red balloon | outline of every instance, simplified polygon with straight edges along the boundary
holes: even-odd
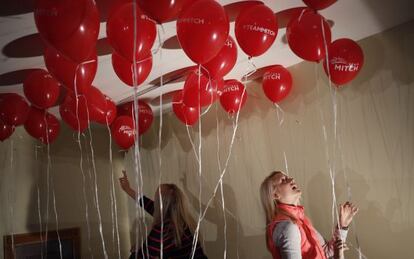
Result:
[[[266,96],[274,103],[278,102],[284,99],[288,95],[291,90],[292,86],[292,77],[290,73],[287,69],[280,65],[276,65],[271,68],[264,73],[262,84],[263,90]]]
[[[6,95],[0,103],[0,120],[9,125],[14,126],[18,126],[24,124],[27,118],[29,111],[29,106],[23,97],[17,94],[11,93]]]
[[[105,124],[107,125],[111,125],[117,116],[117,108],[115,104],[110,98],[106,96],[106,119]]]
[[[278,32],[278,25],[276,17],[274,13],[270,8],[263,4],[258,4],[245,9],[238,15],[235,25],[235,33],[237,41],[244,52],[251,57],[259,56],[266,52],[271,46],[275,40]]]
[[[224,88],[220,97],[220,102],[223,109],[227,111],[229,114],[233,114],[239,111],[244,105],[246,101],[247,97],[247,93],[243,84],[240,82],[236,80],[232,79],[233,80],[225,80],[224,84]]]
[[[139,131],[139,135],[141,135],[147,131],[150,127],[152,123],[153,119],[153,113],[151,107],[146,103],[142,101],[139,101],[138,104],[138,121]]]
[[[183,91],[181,90],[177,91],[173,97],[173,105],[172,103],[173,111],[178,119],[187,125],[193,125],[198,121],[200,114],[198,105],[197,107],[190,107],[186,106],[183,102]]]
[[[328,76],[333,83],[337,85],[342,85],[347,83],[354,79],[357,75],[361,69],[364,63],[364,57],[363,52],[360,46],[354,41],[350,39],[342,38],[344,39],[338,39],[331,43],[328,49],[329,69],[329,73],[326,65],[326,61],[325,59],[324,66],[325,71]]]
[[[235,42],[230,35],[219,53],[213,59],[206,63],[201,66],[206,69],[209,73],[209,78],[220,78],[224,76],[229,73],[236,63],[237,59],[237,46]]]
[[[57,49],[67,57],[77,62],[81,62],[88,59],[95,48],[98,35],[100,22],[98,10],[94,0],[80,0],[66,1],[44,0],[40,0],[36,2],[35,12],[35,21],[41,36],[50,44]]]
[[[100,124],[109,125],[113,122],[117,115],[116,110],[116,106],[111,99],[102,93],[99,89],[95,87],[91,87],[85,96],[88,103],[88,107],[89,115],[90,120],[100,123]]]
[[[117,145],[123,149],[128,149],[135,144],[135,137],[134,122],[132,118],[128,116],[120,116],[115,119],[115,120],[111,126],[111,130],[112,136],[115,141]]]
[[[191,107],[206,106],[212,104],[217,98],[217,90],[218,84],[213,82],[213,81],[208,79],[203,73],[199,73],[199,70],[194,70],[189,73],[185,82],[183,90],[183,101],[186,106]]]
[[[105,96],[98,88],[91,86],[85,95],[90,120],[106,124],[106,123],[107,101]]]
[[[134,86],[134,77],[135,79],[135,83],[137,86],[146,80],[151,71],[152,67],[152,55],[148,56],[142,60],[136,62],[136,76],[134,76],[134,68],[133,63],[114,52],[112,54],[112,65],[117,76],[126,84],[130,86]]]
[[[33,137],[41,141],[46,144],[54,142],[58,135],[60,131],[60,126],[59,122],[55,116],[43,110],[40,110],[34,107],[31,107],[28,118],[25,123],[24,126],[27,132]]]
[[[206,63],[215,57],[220,51],[224,45],[228,37],[229,31],[229,21],[226,13],[223,7],[217,2],[213,0],[198,0],[181,12],[181,13],[177,22],[177,36],[180,44],[187,56],[194,62],[198,64],[202,64]]]
[[[330,6],[336,2],[338,0],[303,0],[304,3],[309,7],[315,10],[321,10],[326,8]]]
[[[133,2],[128,2],[118,5],[109,18],[107,22],[107,36],[110,43],[116,52],[128,60],[132,62],[134,58],[134,11]],[[135,40],[136,42],[135,60],[142,60],[148,56],[150,52],[156,36],[156,23],[146,15],[136,6],[136,18],[137,16],[136,27],[137,27]]]
[[[77,118],[88,121],[90,117],[89,112],[88,103],[86,97],[83,95],[77,95],[77,97],[72,93],[68,92],[61,106],[65,106],[68,110],[69,109],[72,114]]]
[[[326,47],[331,43],[331,32],[328,22],[320,15],[312,10],[309,9],[305,11],[295,19],[291,20],[288,25],[286,34],[289,46],[295,54],[305,60],[318,62],[325,57]]]
[[[59,107],[59,112],[63,121],[67,123],[73,130],[77,131],[82,132],[88,128],[89,124],[88,120],[82,119],[77,117],[75,112],[69,106],[64,103],[62,103]]]
[[[150,0],[152,1],[144,0],[138,0],[137,2],[144,12],[149,15],[149,16],[160,24],[166,22],[176,19],[181,10],[189,4],[195,0]]]
[[[60,85],[58,81],[50,75],[47,71],[43,70],[38,70],[31,73],[25,80],[23,85],[25,97],[35,106],[41,109],[46,109],[53,106],[59,98],[60,90]]]
[[[16,127],[5,124],[1,119],[0,121],[0,141],[3,141],[8,138],[12,135]]]
[[[77,91],[78,94],[85,93],[90,86],[96,74],[97,68],[97,58],[96,51],[93,51],[88,60],[78,64],[66,58],[56,50],[50,47],[47,47],[44,54],[44,58],[46,66],[49,72],[57,79],[62,82],[65,87],[75,92]]]
[[[150,127],[152,123],[153,119],[153,113],[151,107],[146,103],[144,101],[138,100],[137,106],[138,116],[139,135],[141,135],[147,131]],[[118,106],[118,108],[117,112],[118,116],[128,116],[132,118],[136,117],[135,116],[134,107],[134,102],[132,101]]]
[[[85,4],[86,0],[61,1],[47,0],[38,0],[35,5],[34,14],[35,22],[40,35],[48,42],[52,44],[63,41],[69,38],[73,32],[79,27],[84,17],[84,12],[86,8]]]

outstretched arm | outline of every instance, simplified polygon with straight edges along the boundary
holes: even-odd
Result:
[[[119,178],[120,183],[121,187],[128,196],[129,196],[136,201],[138,201],[138,203],[141,207],[143,206],[146,211],[151,215],[153,215],[154,209],[154,202],[150,199],[145,196],[139,197],[137,195],[136,191],[133,189],[131,187],[125,170],[122,171],[123,176]]]
[[[127,175],[125,170],[122,170],[122,172],[123,176],[119,178],[120,184],[122,189],[126,194],[132,198],[132,199],[137,200],[137,195],[135,190],[131,188]]]

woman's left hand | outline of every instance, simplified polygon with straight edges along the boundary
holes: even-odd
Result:
[[[340,217],[339,215],[340,223],[340,227],[343,228],[347,228],[350,224],[351,223],[353,218],[356,214],[358,212],[358,208],[354,205],[348,201],[344,203],[346,204],[340,205]]]

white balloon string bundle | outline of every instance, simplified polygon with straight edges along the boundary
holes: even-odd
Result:
[[[78,130],[77,131],[77,141],[80,153],[80,161],[79,163],[80,169],[82,176],[82,182],[83,196],[85,204],[85,215],[87,227],[88,246],[88,250],[91,257],[93,259],[93,254],[91,246],[91,231],[89,217],[89,208],[86,190],[86,179],[83,164],[83,150],[81,140],[80,138],[81,134],[80,122],[79,113],[79,104],[77,84],[77,76],[78,68],[79,70],[81,64],[78,64],[75,71],[74,83],[75,99],[75,115],[76,117]],[[89,125],[89,118],[87,122]],[[85,137],[84,133],[82,137]]]
[[[159,124],[158,141],[159,165],[159,173],[158,186],[161,186],[162,180],[162,138],[163,116],[163,95],[162,91],[163,85],[162,59],[162,47],[164,40],[165,31],[162,25],[158,26],[160,27],[163,33],[162,36],[159,29],[158,31],[159,47],[160,57],[160,74],[161,72],[160,80],[160,84],[161,92],[159,100],[159,111],[160,115]],[[160,258],[163,259],[164,239],[164,228],[163,199],[160,187],[158,192],[160,204],[161,226],[161,233]]]
[[[44,114],[45,132],[46,140],[47,146],[46,144],[47,152],[47,169],[46,167],[47,173],[47,183],[48,193],[49,191],[49,184],[50,180],[49,177],[51,178],[52,182],[51,187],[52,191],[53,207],[55,216],[56,230],[58,241],[59,247],[59,251],[60,259],[63,259],[62,244],[59,232],[59,225],[57,209],[56,202],[55,191],[53,178],[53,174],[50,174],[51,165],[50,146],[49,135],[49,131],[47,119],[46,117],[48,113],[47,114],[47,110]]]
[[[40,188],[39,181],[41,178],[41,173],[38,169],[37,172],[38,170],[38,176],[37,174],[38,180],[36,181],[37,197],[37,207],[38,211],[39,227],[39,233],[40,243],[43,244],[44,240],[43,239],[43,229],[42,224],[43,224],[42,220],[41,205],[41,193]],[[35,157],[36,165],[37,167],[39,162],[38,155],[38,150],[39,146],[35,145],[34,149],[35,153]],[[42,259],[43,257],[43,246],[42,244],[40,250],[41,256]]]
[[[115,187],[115,178],[113,164],[112,140],[112,136],[110,127],[107,114],[106,115],[106,123],[109,139],[109,152],[110,172],[111,176],[110,180],[111,188],[110,192],[111,210],[112,233],[113,250],[117,249],[116,250],[118,253],[118,258],[121,259],[120,242],[119,230],[118,217],[117,203]],[[115,246],[115,237],[116,239],[116,249]]]
[[[96,168],[94,151],[93,144],[93,139],[92,132],[90,124],[88,124],[89,140],[89,144],[91,155],[91,160],[93,176],[94,190],[94,196],[96,208],[98,216],[99,228],[99,232],[102,244],[102,250],[104,254],[104,259],[108,259],[108,255],[104,237],[103,234],[103,228],[102,219],[99,200],[98,189],[98,184]],[[90,116],[88,106],[86,102],[86,104],[87,120],[90,121]]]
[[[204,209],[200,215],[194,235],[192,252],[191,257],[193,259],[195,254],[196,246],[198,241],[201,221],[205,218],[206,213],[209,208],[212,201],[215,197],[221,182],[227,170],[228,165],[231,155],[236,133],[238,128],[238,122],[242,103],[240,100],[239,104],[239,108],[236,115],[235,121],[233,125],[233,131],[230,142],[228,155],[227,155],[224,166],[220,173],[220,176],[215,186],[214,190],[207,203]],[[245,81],[247,81],[247,78],[255,72],[257,71],[255,69],[245,75]],[[241,101],[246,93],[246,87],[245,87],[241,97]],[[200,139],[200,148],[201,146],[201,126],[199,131]],[[201,149],[198,156],[201,157]],[[250,58],[249,61],[250,64]],[[201,209],[201,204],[200,207]]]
[[[329,89],[331,97],[332,104],[333,120],[333,138],[332,157],[327,156],[328,159],[330,175],[332,187],[332,226],[334,226],[335,214],[336,211],[336,219],[339,226],[339,216],[336,196],[335,187],[335,180],[337,168],[336,160],[337,144],[338,143],[339,150],[338,151],[341,156],[342,164],[344,164],[343,157],[342,149],[340,143],[340,139],[338,136],[338,118],[337,95],[337,88],[332,86],[330,69],[329,62],[329,57],[328,44],[325,33],[325,29],[324,25],[325,19],[321,16],[321,26],[324,45],[325,57],[325,63],[328,76],[328,81]],[[357,251],[360,259],[363,257],[360,246],[358,236],[356,232],[356,227],[353,220],[353,225],[357,246]],[[346,176],[345,168],[344,173],[346,184],[347,195],[348,199],[352,198],[350,185]],[[326,127],[324,126],[324,134],[325,145],[327,150],[327,154],[329,153],[328,140],[327,138]],[[324,120],[321,115],[322,123],[325,125]],[[317,83],[318,96],[319,94],[319,88]],[[315,65],[315,71],[317,74],[317,69]],[[322,116],[322,111],[319,112]],[[318,78],[316,73],[316,80]]]
[[[9,232],[11,237],[12,253],[14,256],[15,254],[15,240],[14,233],[15,229],[14,224],[14,207],[16,200],[15,193],[16,181],[16,177],[12,177],[13,181],[12,185],[9,187],[8,196],[9,210],[9,216],[10,228]],[[12,138],[10,141],[10,172],[13,172],[14,164],[14,142]]]
[[[135,207],[136,217],[141,217],[144,227],[143,234],[141,230],[141,226],[137,224],[135,231],[135,247],[139,247],[138,242],[139,233],[143,236],[145,244],[146,252],[144,249],[140,249],[143,258],[149,257],[148,242],[147,238],[148,233],[148,229],[145,216],[145,210],[143,205],[140,200],[143,196],[143,180],[140,157],[139,142],[139,116],[137,94],[138,96],[137,69],[136,55],[137,47],[137,17],[136,13],[137,9],[137,5],[136,0],[133,0],[133,18],[134,22],[133,31],[134,36],[133,49],[133,81],[134,93],[133,98],[134,111],[133,115],[134,129],[134,160],[135,180],[137,187],[137,201]],[[134,257],[137,258],[137,252]],[[141,202],[142,206],[139,206]]]
[[[197,98],[198,98],[197,102],[199,114],[198,127],[198,139],[199,143],[198,148],[198,152],[196,156],[198,164],[199,188],[198,198],[199,202],[199,212],[196,229],[194,232],[192,247],[191,258],[193,258],[197,247],[198,239],[199,232],[202,219],[202,209],[203,211],[201,199],[202,199],[202,165],[202,137],[201,130],[202,132],[201,103],[201,69],[201,65],[199,65],[198,68],[198,93]]]
[[[224,227],[223,231],[224,241],[224,247],[223,258],[226,259],[227,257],[227,223],[226,214],[225,203],[223,185],[223,181],[224,180],[220,179],[220,187],[221,195],[222,207],[223,215]],[[219,126],[218,111],[218,103],[216,106],[216,129],[217,149],[217,163],[219,172],[221,172],[220,150]]]

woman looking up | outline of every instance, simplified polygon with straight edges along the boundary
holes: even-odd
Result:
[[[261,201],[265,212],[267,228],[266,234],[267,246],[271,253],[274,259],[311,259],[342,258],[344,249],[347,249],[344,243],[346,238],[348,227],[358,210],[358,208],[348,202],[340,206],[339,217],[339,221],[331,241],[325,241],[312,225],[309,219],[305,216],[304,209],[299,203],[302,193],[293,179],[280,171],[275,171],[265,178],[260,188]]]
[[[142,244],[141,248],[137,251],[132,251],[129,259],[138,258],[160,258],[162,248],[162,257],[166,259],[171,258],[191,258],[193,239],[193,235],[195,227],[194,221],[188,212],[185,197],[180,189],[174,184],[162,184],[156,189],[154,202],[146,196],[138,197],[136,191],[130,187],[129,181],[125,171],[123,171],[123,177],[119,178],[121,187],[130,197],[137,201],[140,206],[143,206],[147,213],[153,216],[153,221],[151,229],[146,240]],[[201,259],[207,259],[201,246],[197,242],[194,258]]]

